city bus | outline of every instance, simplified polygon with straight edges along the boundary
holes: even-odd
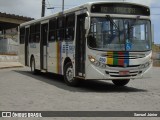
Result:
[[[83,5],[78,6],[49,16],[27,22],[20,25],[19,29],[20,46],[19,57],[21,62],[26,66],[30,66],[33,73],[42,72],[47,72],[65,76],[64,79],[67,85],[74,86],[78,85],[80,80],[111,80],[114,85],[121,86],[125,86],[130,80],[146,78],[150,77],[150,73],[152,65],[152,52],[151,48],[152,42],[152,36],[150,14],[150,8],[146,6],[138,4],[127,2],[90,2]]]

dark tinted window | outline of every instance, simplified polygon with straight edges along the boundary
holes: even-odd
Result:
[[[49,42],[53,42],[56,41],[56,27],[57,23],[56,19],[52,19],[54,20],[50,20],[49,25]]]
[[[60,17],[59,19],[58,17],[57,26],[57,32],[56,30],[57,35],[56,33],[57,39],[59,41],[63,41],[64,39],[65,30],[64,32],[65,26],[65,21],[64,23],[65,17]]]
[[[34,25],[31,25],[30,30],[30,37],[29,42],[32,43],[39,43],[40,41],[40,24],[38,23]]]
[[[20,28],[20,44],[24,44],[25,38],[25,28],[23,27],[24,28]]]
[[[35,42],[35,25],[31,25],[30,30],[30,37],[29,42],[31,43]]]
[[[65,35],[65,39],[66,41],[70,41],[74,40],[74,36],[75,26],[75,15],[70,15],[66,17],[66,26]]]
[[[39,43],[40,41],[40,24],[39,23],[35,25],[35,38],[34,42]]]

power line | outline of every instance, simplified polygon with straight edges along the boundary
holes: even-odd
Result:
[[[150,8],[160,8],[160,6],[153,6]]]
[[[42,8],[41,17],[44,17],[45,15],[45,0],[42,0]]]
[[[50,8],[51,8],[51,6],[48,0],[47,1]],[[53,11],[52,10],[54,9],[50,9],[52,14],[53,14]],[[54,7],[53,6],[53,8],[54,8]]]
[[[50,4],[50,5],[54,6],[52,5],[57,6],[61,6],[62,8],[62,5],[57,5],[59,4],[55,5],[57,4]],[[77,5],[64,5],[67,6],[79,6]],[[48,5],[47,3],[46,5]]]
[[[156,16],[160,15],[160,14],[150,14],[153,15],[158,15]]]

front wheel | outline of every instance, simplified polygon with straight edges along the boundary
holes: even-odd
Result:
[[[113,80],[111,81],[115,84],[113,85],[120,86],[125,86],[127,84],[129,84],[127,83],[131,80],[127,79],[125,80]]]
[[[73,66],[71,62],[70,62],[66,64],[64,68],[64,79],[66,84],[70,86],[77,86],[79,82],[78,81],[78,80],[74,78],[74,73]]]

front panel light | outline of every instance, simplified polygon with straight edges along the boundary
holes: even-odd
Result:
[[[93,57],[89,55],[88,56],[88,57],[91,63],[92,61],[92,63],[96,62],[96,59]]]
[[[142,69],[147,68],[150,64],[150,62],[146,62],[146,63],[141,65],[140,68]]]
[[[92,56],[88,55],[88,59],[89,59],[91,63],[98,67],[102,68],[106,68],[106,64],[102,63],[98,61]]]

